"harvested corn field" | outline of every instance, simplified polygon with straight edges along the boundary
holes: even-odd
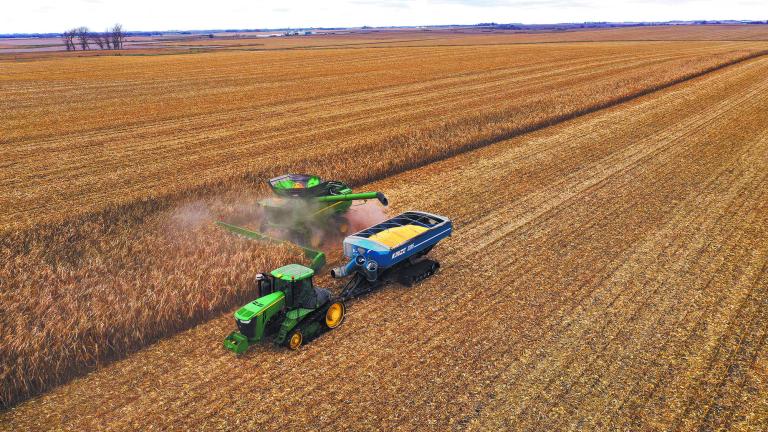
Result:
[[[365,181],[434,160],[481,143],[509,136],[593,110],[762,52],[766,44],[752,42],[620,43],[595,44],[359,49],[325,51],[229,52],[173,56],[73,58],[2,64],[0,109],[4,115],[0,138],[3,147],[0,192],[0,229],[29,227],[143,199],[184,193],[195,187],[212,187],[244,178],[264,178],[286,170],[322,169],[318,174],[342,173],[351,181]],[[382,159],[370,156],[392,148],[399,149]],[[348,169],[352,162],[366,169]]]
[[[193,326],[241,303],[253,287],[249,285],[253,272],[294,257],[296,253],[223,237],[210,223],[252,205],[263,188],[254,185],[278,173],[308,171],[361,184],[624,101],[762,54],[766,48],[758,42],[672,42],[470,46],[466,46],[369,48],[259,52],[220,52],[177,56],[70,58],[61,56],[24,63],[5,63],[0,83],[6,97],[0,101],[3,112],[0,193],[0,275],[4,283],[0,304],[6,312],[0,344],[2,404],[13,404],[173,333]]]
[[[194,429],[297,429],[642,430],[699,429],[764,430],[768,424],[768,351],[765,322],[768,314],[768,58],[755,58],[651,94],[365,185],[386,192],[396,211],[417,207],[452,216],[457,230],[434,254],[443,264],[440,274],[413,288],[390,287],[351,304],[347,323],[295,354],[264,344],[237,359],[220,347],[222,337],[232,326],[230,315],[211,320],[1,414],[0,421],[10,429]],[[274,405],[274,412],[253,408]]]

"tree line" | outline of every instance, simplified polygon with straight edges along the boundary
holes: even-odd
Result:
[[[117,49],[122,49],[126,35],[121,24],[116,24],[110,29],[108,29],[103,32],[92,32],[86,27],[80,27],[69,30],[62,34],[62,39],[67,51],[76,51],[78,46],[84,51],[91,49],[91,45],[94,44],[100,49],[104,50]]]

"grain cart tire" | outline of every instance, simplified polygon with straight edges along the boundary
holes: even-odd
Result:
[[[300,329],[296,329],[292,331],[287,339],[287,347],[292,350],[298,350],[301,346],[303,342],[303,335]]]
[[[341,301],[334,301],[329,307],[326,313],[325,318],[325,326],[329,329],[333,329],[339,326],[344,321],[346,310],[344,303]]]

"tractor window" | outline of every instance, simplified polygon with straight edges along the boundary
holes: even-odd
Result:
[[[310,278],[304,280],[296,282],[297,290],[297,305],[304,308],[313,309],[317,307],[317,303],[316,292],[313,287],[312,279]]]
[[[273,286],[274,291],[281,291],[285,292],[285,291],[287,287],[287,282],[279,278],[275,278],[273,279],[274,283],[274,288]]]

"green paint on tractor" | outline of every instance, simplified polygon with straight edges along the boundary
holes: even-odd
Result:
[[[312,279],[315,271],[311,268],[296,264],[289,264],[276,269],[269,274],[259,273],[256,278],[258,290],[261,296],[237,310],[234,315],[238,329],[226,337],[223,343],[224,347],[238,354],[244,353],[252,345],[271,335],[275,344],[287,346],[292,349],[298,349],[304,342],[312,339],[328,329],[334,328],[342,322],[345,309],[344,303],[340,300],[334,299],[330,291],[314,286]],[[341,309],[341,315],[327,314],[330,308]]]

